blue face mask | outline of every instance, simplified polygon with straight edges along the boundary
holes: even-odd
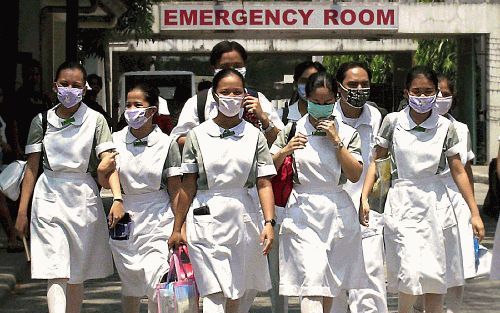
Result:
[[[318,104],[309,100],[307,101],[308,107],[308,113],[313,117],[316,119],[324,119],[329,117],[333,114],[334,104]]]
[[[306,93],[305,88],[306,90],[306,84],[299,84],[297,85],[297,89],[298,95],[299,95],[301,99],[306,100]]]

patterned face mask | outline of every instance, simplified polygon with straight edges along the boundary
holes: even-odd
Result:
[[[409,99],[408,100],[409,106],[417,112],[420,113],[426,113],[432,110],[435,104],[437,95],[429,96],[421,96],[421,97],[409,95]]]
[[[78,88],[66,87],[62,87],[58,86],[57,89],[57,97],[60,102],[64,107],[69,108],[70,108],[76,105],[82,101],[83,95],[83,89]]]
[[[341,84],[339,84],[342,89],[347,92],[347,97],[346,95],[345,101],[351,106],[355,108],[359,108],[363,107],[363,106],[369,98],[370,96],[370,88],[346,88]]]

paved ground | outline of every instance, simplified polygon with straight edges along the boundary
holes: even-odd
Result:
[[[29,279],[29,267],[23,254],[7,254],[5,249],[0,249],[0,313],[29,313],[33,312],[42,313],[47,312],[45,294],[47,285],[42,281],[36,281]],[[120,312],[120,283],[116,274],[112,277],[102,280],[96,280],[86,284],[86,292],[83,313],[101,313]],[[462,313],[500,313],[500,281],[494,282],[484,279],[467,281]],[[251,310],[252,313],[270,313],[270,302],[267,294],[261,294],[256,300]],[[484,216],[487,236],[483,244],[491,250],[496,223],[493,219]],[[483,184],[475,184],[478,203],[482,204],[488,187]],[[289,313],[296,313],[300,312],[297,298],[291,298],[289,305]],[[397,301],[395,295],[388,294],[390,311],[396,313]],[[484,175],[488,170],[483,167],[474,167],[474,174],[484,181]],[[6,241],[3,232],[0,236],[0,243]],[[142,305],[141,312],[147,312],[146,305]]]

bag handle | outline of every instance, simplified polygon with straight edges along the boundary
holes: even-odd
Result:
[[[173,272],[174,271],[171,269],[175,269],[176,277],[177,275],[176,280],[179,281],[183,281],[187,279],[187,274],[181,261],[180,262],[181,256],[181,252],[183,252],[184,251],[187,255],[187,248],[184,244],[177,249],[177,250],[173,252],[170,258],[169,267],[170,267],[169,272],[167,278],[167,283],[171,279]]]

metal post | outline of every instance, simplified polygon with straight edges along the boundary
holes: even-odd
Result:
[[[78,59],[77,37],[78,33],[78,18],[79,0],[67,0],[66,3],[66,61],[77,61]]]

